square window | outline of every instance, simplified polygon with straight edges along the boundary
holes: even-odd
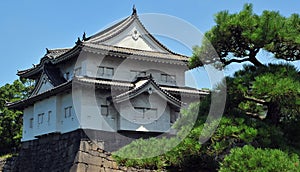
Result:
[[[101,105],[101,114],[104,116],[108,116],[108,112],[109,114],[108,109],[108,105]]]
[[[65,110],[65,118],[68,118],[72,116],[72,106],[68,107],[66,107]]]
[[[107,76],[113,76],[114,74],[114,69],[112,68],[106,68],[106,71],[105,72]]]
[[[114,68],[106,67],[99,66],[98,68],[97,75],[98,76],[109,76],[110,77],[114,75]]]
[[[151,108],[147,109],[147,111],[145,113],[145,118],[150,119],[156,119],[157,117],[157,109],[153,108]]]
[[[52,111],[48,111],[48,121],[47,119],[48,123],[50,123],[52,114]]]
[[[176,76],[175,75],[161,74],[161,81],[167,83],[175,83],[176,81]]]
[[[33,124],[34,120],[33,118],[30,118],[29,123],[29,127],[32,128],[33,128]]]
[[[98,76],[103,76],[104,74],[104,67],[99,66],[98,68],[97,75]]]
[[[42,124],[43,122],[44,113],[40,113],[42,114],[38,114],[38,124]]]
[[[161,74],[161,81],[166,82],[167,82],[167,75],[165,74]]]
[[[145,108],[139,107],[134,107],[135,111],[135,113],[134,117],[137,119],[143,119],[144,117]]]
[[[167,82],[170,83],[175,83],[176,78],[175,75],[168,75],[167,78]]]

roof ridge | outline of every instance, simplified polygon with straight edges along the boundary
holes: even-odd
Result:
[[[135,7],[134,5],[133,9],[133,13],[129,16],[113,25],[93,35],[86,39],[88,41],[86,42],[91,42],[93,40],[98,43],[103,42],[119,34],[123,31],[130,26],[130,24],[136,20],[137,22],[142,28],[147,33],[144,35],[148,35],[151,39],[153,39],[156,44],[167,52],[174,55],[179,55],[183,56],[182,54],[176,53],[168,48],[164,45],[156,38],[150,33],[142,22],[137,14]],[[100,37],[97,39],[95,38]]]
[[[93,35],[88,38],[87,37],[87,42],[88,42],[99,36],[105,37],[107,35],[117,28],[119,28],[124,25],[128,23],[130,20],[131,18],[132,20],[132,16],[133,15],[129,16],[120,21],[115,24],[114,24],[103,30]],[[102,42],[110,38],[105,38],[105,39],[98,41],[96,39],[96,42]],[[120,31],[113,35],[114,36],[124,30],[122,28]],[[105,35],[102,35],[103,34]]]
[[[66,47],[64,48],[60,48],[48,49],[48,51],[51,51],[49,52],[54,51],[64,51],[65,50],[66,51],[72,49],[72,47]]]

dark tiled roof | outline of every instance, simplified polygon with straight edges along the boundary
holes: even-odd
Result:
[[[134,49],[130,48],[121,47],[106,45],[102,44],[88,43],[83,43],[84,47],[102,50],[106,51],[108,52],[103,52],[108,54],[111,53],[120,53],[120,56],[125,55],[128,57],[130,56],[128,55],[134,55],[148,57],[152,57],[160,59],[164,59],[181,61],[186,62],[188,61],[188,57],[186,56],[174,54],[159,52],[150,51]],[[84,48],[82,49],[89,51],[88,49]]]
[[[67,90],[71,89],[73,81],[74,82],[79,83],[94,84],[97,86],[104,86],[112,88],[120,87],[118,88],[124,88],[125,92],[118,95],[115,98],[119,99],[128,95],[132,94],[132,95],[136,93],[145,86],[150,83],[155,86],[157,90],[159,90],[171,100],[175,102],[177,102],[177,105],[183,103],[172,95],[174,93],[185,93],[197,95],[206,95],[210,93],[207,91],[198,90],[193,88],[184,87],[160,86],[152,79],[147,78],[145,79],[137,80],[137,81],[133,83],[124,81],[118,81],[103,79],[90,78],[82,77],[74,77],[73,80],[65,82],[64,83],[53,88],[42,93],[20,101],[7,104],[8,107],[12,109],[21,109],[27,106],[31,105],[35,102],[43,99],[60,93]]]
[[[77,45],[70,49],[66,48],[67,49],[61,49],[47,50],[47,54],[41,59],[39,64],[35,65],[31,68],[24,70],[18,71],[17,75],[18,75],[21,77],[30,78],[32,79],[34,75],[40,74],[42,73],[44,64],[49,63],[56,64],[63,61],[68,59],[79,53],[81,49],[81,47]]]
[[[130,89],[133,89],[139,85],[143,82],[147,82],[144,80],[140,80],[141,82],[136,81],[136,83],[134,83],[126,81],[110,80],[104,79],[100,79],[81,77],[76,77],[78,78],[74,78],[74,80],[81,82],[92,84],[101,85],[113,86],[120,87],[126,87]],[[190,94],[203,95],[207,95],[211,93],[207,90],[200,90],[195,88],[187,87],[170,86],[164,85],[160,85],[158,84],[152,79],[162,90],[173,93],[183,93]]]
[[[186,63],[188,61],[188,57],[175,53],[170,50],[163,45],[154,37],[150,34],[141,22],[138,17],[136,13],[133,14],[114,25],[90,37],[86,38],[82,41],[79,40],[73,48],[65,48],[49,50],[47,48],[47,54],[43,57],[38,65],[36,65],[29,69],[18,71],[18,75],[22,77],[29,78],[36,75],[40,73],[45,62],[49,61],[55,64],[67,60],[77,54],[81,51],[82,46],[108,51],[110,51],[114,53],[145,56],[156,58],[172,60],[182,61]],[[160,48],[166,51],[164,52],[156,52],[140,50],[137,49],[125,48],[101,44],[105,41],[115,36],[116,36],[130,26],[134,21],[140,24],[145,31],[148,36],[156,43],[158,47],[162,47]]]
[[[139,19],[137,13],[133,13],[133,14],[124,19],[110,27],[90,37],[86,39],[87,42],[98,43],[98,44],[103,42],[117,35],[123,31],[127,28],[135,21],[143,28],[146,34],[147,35],[161,48],[167,52],[174,55],[180,55],[172,51],[158,41],[145,27]]]
[[[210,94],[210,92],[205,90],[201,90],[185,87],[173,87],[161,86],[161,90],[162,89],[169,92],[176,92],[180,93],[193,94],[197,94],[206,95]]]
[[[100,32],[95,34],[87,39],[86,41],[89,42],[100,43],[106,41],[108,39],[109,39],[123,31],[134,21],[134,16],[130,16],[126,18],[117,23],[110,27]]]
[[[152,77],[145,78],[140,80],[138,80],[135,84],[134,82],[134,87],[130,90],[121,94],[117,95],[118,96],[113,97],[113,100],[117,102],[121,102],[125,100],[130,99],[140,94],[141,92],[146,86],[151,84],[155,89],[163,94],[165,98],[166,98],[171,102],[178,107],[180,107],[185,104],[170,94],[166,91],[160,88],[158,84],[152,79]]]
[[[133,83],[121,81],[117,81],[104,79],[99,79],[83,77],[77,77],[72,80],[77,81],[90,84],[103,85],[111,86],[122,87],[132,88],[134,85]]]
[[[44,56],[50,57],[48,58],[54,59],[69,51],[70,50],[72,49],[70,48],[63,48],[59,49],[51,49],[53,50],[47,49],[47,54]]]
[[[46,98],[57,94],[68,90],[71,89],[72,84],[71,80],[60,85],[46,91],[40,94],[32,96],[26,99],[21,100],[16,102],[11,103],[7,103],[6,106],[10,109],[16,109],[21,110],[27,106],[34,104],[37,101],[42,100]]]

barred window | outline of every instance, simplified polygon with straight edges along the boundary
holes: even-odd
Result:
[[[114,74],[114,68],[108,67],[99,66],[98,68],[97,75],[97,76],[101,76],[112,77]]]
[[[68,106],[70,107],[66,107],[65,110],[65,118],[68,118],[72,116],[72,106]]]

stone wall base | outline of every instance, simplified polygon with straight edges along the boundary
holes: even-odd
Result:
[[[22,143],[22,147],[17,157],[14,157],[5,161],[0,161],[0,171],[9,172],[32,172],[36,171],[40,172],[44,171],[55,172],[65,172],[69,171],[80,172],[105,172],[109,171],[113,172],[130,171],[150,171],[152,170],[130,168],[119,166],[113,159],[111,153],[106,149],[112,150],[116,150],[135,139],[142,137],[149,137],[153,134],[139,136],[139,134],[129,133],[135,137],[129,137],[112,132],[97,131],[91,130],[77,130],[69,133],[45,135],[36,140],[25,142]]]

